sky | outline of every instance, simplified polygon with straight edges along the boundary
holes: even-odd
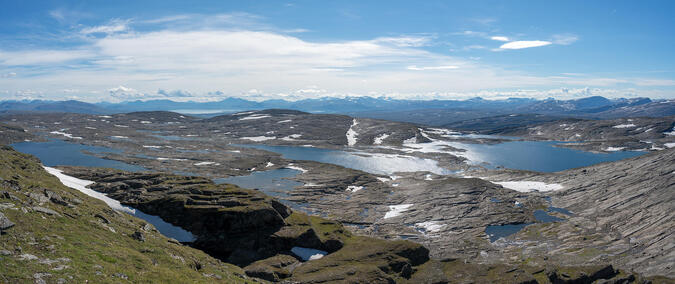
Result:
[[[240,1],[0,1],[0,100],[29,99],[61,100],[72,99],[90,102],[160,99],[208,101],[237,97],[253,100],[359,96],[388,97],[400,99],[465,99],[478,96],[488,99],[515,97],[570,99],[598,95],[611,98],[626,97],[675,98],[675,1]]]

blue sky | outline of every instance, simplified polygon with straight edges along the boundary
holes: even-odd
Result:
[[[523,97],[568,99],[585,96],[675,98],[675,38],[673,34],[675,5],[672,1],[203,1],[187,4],[182,1],[2,1],[0,12],[0,99],[77,99],[85,101],[112,101],[165,98],[180,100],[216,100],[231,96],[258,100],[272,98],[300,99],[328,96],[384,96],[415,99],[462,99],[478,96],[488,98]]]

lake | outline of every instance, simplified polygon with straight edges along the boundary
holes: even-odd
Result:
[[[462,155],[475,164],[482,163],[488,163],[492,167],[500,166],[511,169],[526,170],[544,172],[553,172],[592,165],[604,162],[616,161],[641,155],[647,153],[636,151],[620,151],[605,153],[596,153],[554,146],[563,142],[551,141],[509,141],[503,143],[491,145],[485,144],[473,144],[453,142],[448,143],[450,146],[466,150]]]
[[[338,165],[375,174],[390,175],[396,172],[427,171],[442,175],[455,173],[452,171],[439,167],[436,161],[429,159],[425,159],[403,155],[383,154],[375,154],[360,152],[351,152],[339,150],[317,148],[313,147],[291,146],[274,146],[254,144],[238,145],[239,146],[259,149],[281,154],[285,159],[300,160],[307,160]]]

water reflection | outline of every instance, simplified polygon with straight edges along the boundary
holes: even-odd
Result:
[[[389,175],[398,172],[427,171],[441,175],[454,173],[452,171],[439,167],[436,161],[429,159],[425,159],[402,155],[380,154],[374,154],[358,152],[350,152],[338,150],[325,149],[310,147],[284,146],[252,145],[239,145],[237,146],[247,147],[265,150],[281,154],[285,159],[302,160],[307,160],[334,164],[375,174],[380,174]]]

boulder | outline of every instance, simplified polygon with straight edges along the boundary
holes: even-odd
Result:
[[[14,226],[15,224],[7,218],[4,214],[0,212],[0,231],[2,231],[10,228]]]

